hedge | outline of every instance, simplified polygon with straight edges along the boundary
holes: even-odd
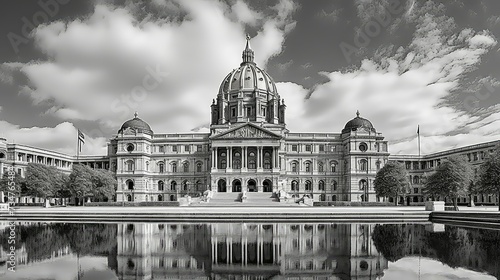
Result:
[[[126,201],[128,202],[93,202],[85,203],[85,206],[110,206],[119,207],[123,206],[132,207],[156,206],[179,206],[179,202],[177,201],[160,201],[138,202],[132,202]]]

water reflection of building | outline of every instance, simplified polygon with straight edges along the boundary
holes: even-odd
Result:
[[[279,275],[285,279],[293,279],[300,276],[307,276],[311,279],[377,279],[387,267],[387,262],[375,248],[371,239],[372,225],[348,224],[331,224],[327,225],[317,224],[221,224],[208,225],[132,224],[119,225],[117,238],[118,246],[117,258],[118,264],[118,275],[120,279],[165,279],[173,277],[177,279],[268,279]]]

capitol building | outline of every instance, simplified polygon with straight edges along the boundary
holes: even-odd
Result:
[[[293,197],[309,197],[316,201],[380,201],[384,199],[376,196],[373,183],[377,172],[389,160],[401,161],[409,171],[411,184],[410,193],[406,194],[407,204],[424,202],[422,178],[437,167],[442,159],[454,154],[467,155],[475,170],[500,141],[493,141],[422,156],[404,155],[390,155],[387,140],[363,114],[356,112],[339,133],[305,133],[288,131],[286,123],[286,103],[280,96],[274,81],[266,71],[258,67],[254,61],[254,53],[247,38],[241,64],[223,78],[220,87],[211,105],[210,128],[209,133],[155,133],[148,123],[136,115],[124,123],[108,144],[108,154],[76,157],[25,145],[12,143],[0,137],[0,175],[6,172],[8,166],[12,166],[16,172],[24,176],[27,165],[32,162],[51,165],[69,174],[73,164],[78,163],[110,170],[115,173],[118,183],[115,201],[143,202],[148,201],[176,201],[184,195],[198,196],[208,190],[217,193],[273,193],[284,192]],[[475,203],[499,203],[496,196],[475,196]],[[42,202],[39,198],[23,197],[18,200],[25,203]],[[470,198],[464,197],[464,203]]]
[[[137,116],[125,122],[109,145],[109,160],[119,182],[117,193],[117,201],[153,201],[176,200],[179,193],[200,193],[208,189],[214,192],[277,192],[281,190],[299,197],[307,195],[317,201],[377,201],[373,185],[375,175],[388,159],[387,143],[381,133],[377,132],[372,123],[357,112],[355,117],[348,121],[341,133],[302,133],[289,131],[286,126],[286,102],[281,99],[274,81],[266,71],[258,67],[254,61],[254,53],[247,39],[240,66],[224,77],[217,94],[211,105],[211,124],[209,133],[167,134],[158,134],[144,121]]]

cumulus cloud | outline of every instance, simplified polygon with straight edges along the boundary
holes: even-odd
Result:
[[[2,131],[2,137],[4,137],[11,143],[15,143],[33,146],[61,152],[70,155],[76,155],[77,130],[74,125],[68,122],[64,122],[54,127],[39,127],[23,128],[19,126],[11,124],[5,121],[0,121],[0,131]],[[85,143],[82,147],[82,155],[106,155],[106,144],[107,138],[103,137],[89,137],[87,135]]]
[[[453,19],[443,15],[442,6],[426,2],[422,7],[413,7],[412,15],[404,15],[416,26],[413,38],[409,44],[395,49],[391,47],[379,50],[374,57],[363,60],[360,66],[343,71],[321,73],[329,80],[315,87],[305,102],[297,102],[294,106],[303,106],[298,126],[309,131],[322,131],[339,132],[348,120],[346,116],[355,116],[356,109],[361,112],[361,116],[371,120],[377,130],[383,133],[390,142],[390,152],[394,154],[405,153],[417,153],[416,127],[420,125],[422,152],[428,153],[463,145],[497,139],[500,132],[500,122],[496,117],[500,111],[499,106],[492,106],[480,112],[467,108],[463,103],[453,106],[449,104],[449,100],[455,98],[462,87],[464,76],[474,70],[481,61],[481,57],[492,49],[497,43],[496,39],[486,31],[477,32],[471,29],[457,30]],[[374,1],[357,1],[362,5],[375,5]],[[302,89],[296,89],[299,96]]]
[[[251,44],[256,54],[255,60],[259,66],[265,67],[269,59],[282,51],[285,37],[294,27],[293,13],[298,8],[291,0],[282,0],[264,12],[254,10],[241,0],[228,4],[218,0],[168,1],[156,0],[150,5],[175,10],[171,13],[186,15],[182,17],[145,16],[142,11],[148,8],[146,4],[129,3],[123,6],[114,6],[102,1],[96,4],[93,12],[86,16],[72,20],[63,20],[39,26],[33,32],[35,45],[48,59],[19,64],[18,68],[27,78],[29,82],[21,85],[21,92],[30,97],[35,105],[42,104],[51,108],[44,114],[56,116],[63,121],[93,121],[106,134],[116,131],[123,122],[133,117],[133,112],[138,111],[141,118],[149,122],[155,132],[184,132],[203,125],[209,117],[211,99],[216,97],[219,85],[224,76],[241,62],[241,53],[245,45],[246,28],[256,29]],[[9,76],[1,74],[0,78],[9,80]]]

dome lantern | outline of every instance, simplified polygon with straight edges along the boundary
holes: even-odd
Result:
[[[246,38],[246,46],[242,54],[242,57],[243,61],[241,65],[248,63],[254,63],[254,51],[251,49],[250,44],[250,37],[247,33]]]

